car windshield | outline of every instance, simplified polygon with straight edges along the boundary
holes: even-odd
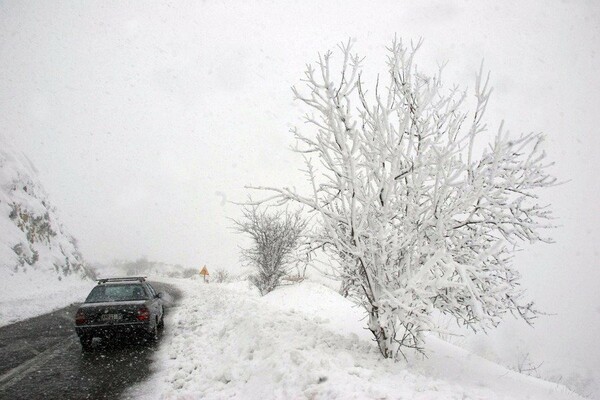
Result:
[[[87,303],[109,302],[122,301],[144,300],[148,298],[148,297],[142,285],[136,284],[120,284],[118,285],[100,285],[95,287],[90,293],[85,301]]]

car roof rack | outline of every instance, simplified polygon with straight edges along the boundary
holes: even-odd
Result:
[[[106,278],[98,279],[98,284],[103,284],[109,282],[117,282],[132,281],[136,281],[143,282],[145,281],[147,277],[145,276],[139,276],[135,277],[124,277]]]

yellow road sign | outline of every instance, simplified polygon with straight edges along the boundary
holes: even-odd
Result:
[[[205,266],[201,269],[200,274],[204,276],[210,275],[209,274],[209,273],[206,266]]]

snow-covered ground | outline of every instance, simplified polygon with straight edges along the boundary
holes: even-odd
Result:
[[[230,398],[253,399],[489,399],[582,399],[564,387],[514,372],[433,337],[428,338],[429,357],[425,359],[412,354],[407,361],[397,362],[382,360],[362,320],[362,312],[334,291],[320,284],[308,282],[281,288],[262,298],[244,283],[222,284],[205,284],[201,281],[169,280],[182,289],[184,295],[177,307],[171,309],[166,322],[165,333],[155,357],[154,374],[150,380],[131,389],[126,395],[134,398],[153,399],[217,399]]]
[[[83,280],[79,277],[74,275],[64,277],[59,281],[56,274],[33,270],[22,272],[12,272],[5,269],[0,269],[0,282],[2,282],[2,290],[0,290],[0,326],[6,325],[30,318],[62,308],[74,303],[83,301],[89,292],[96,283],[91,280]]]

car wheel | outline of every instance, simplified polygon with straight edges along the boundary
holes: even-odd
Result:
[[[92,349],[92,345],[93,337],[83,336],[79,337],[82,348],[82,351],[86,352],[91,350]]]
[[[159,334],[158,330],[159,324],[157,320],[154,325],[152,330],[148,333],[148,342],[153,343],[159,340]]]

